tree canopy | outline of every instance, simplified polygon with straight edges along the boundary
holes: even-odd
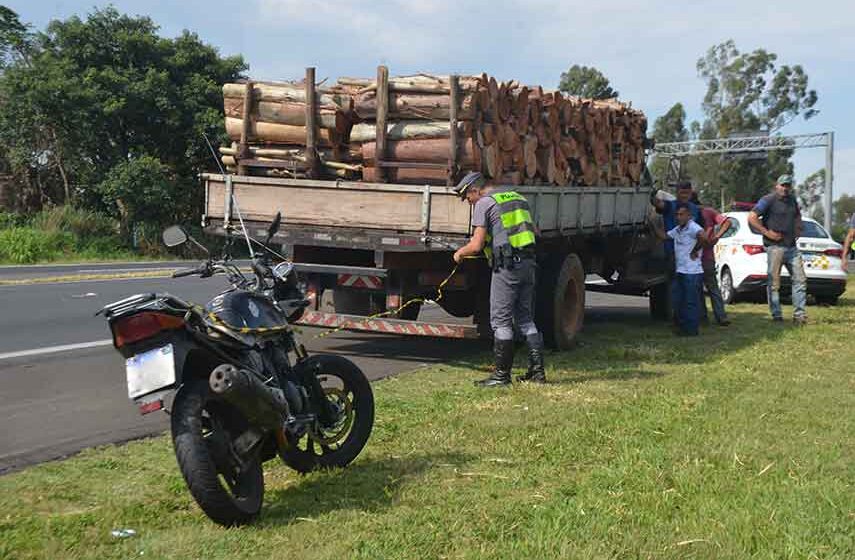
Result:
[[[592,67],[573,65],[568,71],[561,74],[559,86],[559,90],[566,93],[584,98],[605,99],[618,97],[619,93],[612,88],[608,79],[598,70]]]
[[[704,118],[701,122],[692,122],[685,136],[706,139],[750,135],[774,134],[798,116],[808,120],[817,114],[818,94],[809,87],[808,75],[801,65],[779,65],[777,55],[763,49],[742,53],[731,39],[710,48],[697,62],[698,75],[706,83],[706,90],[701,106]],[[683,165],[684,173],[709,197],[715,193],[715,199],[753,201],[768,192],[776,177],[784,173],[792,173],[791,150],[780,150],[767,153],[747,154],[704,155],[688,158]],[[654,138],[682,138],[685,128],[680,128],[680,113],[676,105],[657,120],[654,129]],[[655,171],[661,171],[662,165],[657,162]]]
[[[145,214],[145,219],[161,222],[198,215],[200,207],[197,174],[213,163],[202,133],[217,138],[224,137],[221,84],[240,78],[247,67],[241,57],[221,57],[216,49],[202,42],[198,36],[188,31],[173,39],[161,37],[154,22],[146,17],[127,17],[112,7],[95,11],[83,19],[72,17],[63,21],[52,21],[43,32],[29,35],[27,56],[12,57],[0,77],[0,147],[16,175],[31,191],[19,193],[28,204],[72,203],[109,210],[130,220],[134,214],[124,212],[121,191],[112,187],[118,178],[127,177],[128,169],[160,172],[145,191],[155,212]],[[183,196],[162,196],[163,177],[169,177],[170,188]],[[0,21],[17,21],[16,17],[0,14]],[[124,204],[125,208],[139,207],[139,200]],[[11,24],[12,36],[22,28]]]

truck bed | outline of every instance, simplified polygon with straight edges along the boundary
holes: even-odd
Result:
[[[464,238],[470,234],[471,209],[449,187],[367,183],[204,174],[205,198],[205,223],[218,231],[225,225],[237,223],[238,215],[228,195],[233,192],[244,220],[252,227],[268,223],[278,210],[282,212],[283,229],[309,234],[319,241],[331,241],[337,230],[360,232],[374,242],[388,234],[403,235],[422,240],[451,240]],[[648,207],[649,188],[635,187],[521,186],[514,189],[528,199],[533,217],[543,236],[552,237],[632,229],[644,224]]]

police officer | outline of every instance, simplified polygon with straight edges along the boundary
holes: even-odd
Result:
[[[489,377],[475,384],[482,387],[510,386],[514,351],[514,323],[525,338],[529,349],[529,365],[527,373],[517,380],[545,383],[543,338],[534,323],[532,308],[536,273],[535,250],[535,228],[526,199],[514,191],[488,186],[480,172],[470,172],[461,181],[456,188],[462,200],[467,200],[473,207],[473,235],[469,242],[454,254],[455,262],[460,263],[464,257],[477,255],[483,252],[492,268],[490,296],[490,320],[494,335],[495,370]]]

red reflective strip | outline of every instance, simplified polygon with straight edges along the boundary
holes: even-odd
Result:
[[[163,400],[157,400],[155,401],[148,402],[139,405],[140,414],[143,415],[163,409]]]

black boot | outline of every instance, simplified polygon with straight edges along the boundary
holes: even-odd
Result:
[[[509,386],[511,383],[511,371],[513,363],[514,349],[514,340],[501,340],[495,339],[494,343],[495,369],[491,376],[483,380],[475,382],[476,386],[483,387],[488,387]]]
[[[518,381],[526,381],[534,383],[546,383],[544,363],[544,344],[542,335],[539,333],[525,336],[528,348],[528,352],[529,364],[527,373],[517,378]]]

